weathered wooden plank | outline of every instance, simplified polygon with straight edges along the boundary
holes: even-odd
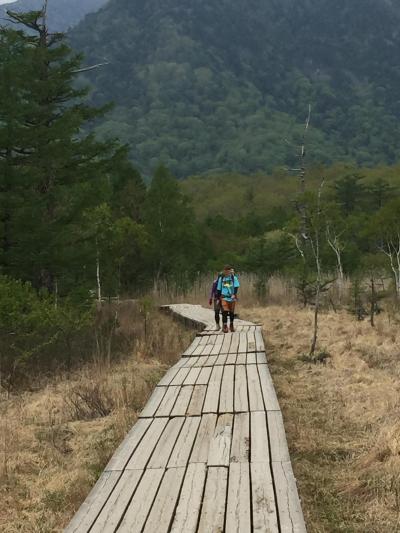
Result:
[[[169,386],[155,414],[156,417],[169,417],[172,410],[179,393],[181,387],[177,386]]]
[[[161,435],[157,445],[154,450],[149,462],[147,468],[157,469],[166,467],[173,449],[174,448],[180,432],[184,423],[185,419],[180,417],[170,419],[162,434]]]
[[[204,494],[204,499],[199,524],[198,533],[222,533],[224,529],[225,510],[228,473],[228,468],[220,468],[209,468],[206,483]]]
[[[145,472],[133,497],[118,529],[118,533],[137,533],[141,532],[146,520],[148,514],[152,505],[164,473],[164,469],[150,469]]]
[[[91,530],[91,533],[99,533],[107,531],[115,531],[127,507],[142,476],[143,471],[137,470],[123,472],[121,477],[108,500],[96,520]]]
[[[174,468],[166,471],[160,487],[155,499],[143,533],[166,533],[169,531],[179,493],[183,480],[185,472],[185,468]]]
[[[174,378],[181,368],[179,367],[172,366],[166,373],[163,377],[158,384],[158,386],[168,386]]]
[[[255,352],[256,350],[256,346],[255,333],[249,327],[249,331],[247,333],[247,349],[248,353]]]
[[[200,341],[200,337],[196,337],[188,348],[183,354],[183,357],[187,356],[191,356],[198,345]]]
[[[199,343],[199,344],[195,349],[193,352],[192,356],[201,356],[202,353],[204,348],[204,345],[203,345]]]
[[[270,463],[268,428],[267,425],[267,417],[266,412],[251,412],[251,462],[256,463]]]
[[[252,463],[251,468],[252,511],[253,513],[253,533],[279,533],[278,520],[274,489],[271,471],[271,465],[268,463],[261,464]],[[286,531],[282,528],[282,532]]]
[[[104,471],[120,471],[124,469],[130,458],[133,453],[152,422],[152,419],[139,419],[125,438],[118,448],[106,467]]]
[[[241,463],[246,462],[247,464],[250,460],[250,420],[249,413],[242,413],[234,415],[234,421],[230,460],[231,463]]]
[[[240,338],[239,342],[238,353],[247,353],[247,336],[246,332],[240,332]]]
[[[236,364],[239,365],[245,365],[247,361],[247,354],[245,353],[239,353],[237,356]]]
[[[215,364],[217,360],[218,356],[216,355],[210,355],[207,359],[206,366],[213,367]]]
[[[126,469],[131,470],[143,470],[145,467],[154,449],[157,445],[159,439],[168,421],[168,418],[161,418],[157,419],[154,419],[151,424],[146,433],[127,464]]]
[[[256,350],[257,352],[261,352],[265,351],[265,346],[262,334],[262,329],[261,327],[257,327],[254,336],[255,334]]]
[[[226,364],[227,365],[235,365],[236,363],[237,354],[235,353],[230,353],[227,355]]]
[[[186,378],[185,377],[184,385],[195,385],[195,384],[200,373],[201,369],[200,367],[196,367],[192,368]]]
[[[203,413],[217,413],[218,409],[220,392],[224,366],[214,366],[212,372],[208,386],[205,401],[203,407]]]
[[[157,386],[153,392],[153,393],[149,400],[142,411],[139,417],[143,418],[154,417],[154,415],[161,403],[165,395],[167,388],[165,387],[161,387]]]
[[[206,477],[206,464],[190,464],[187,469],[179,501],[172,526],[171,533],[196,533]]]
[[[259,372],[262,391],[266,410],[271,411],[279,411],[280,408],[276,393],[270,373],[267,365],[261,364],[258,367]]]
[[[205,346],[203,351],[201,355],[202,355],[202,357],[212,354],[211,353],[214,345],[210,343]]]
[[[234,382],[235,366],[225,366],[222,380],[220,396],[219,411],[221,413],[234,413]]]
[[[306,533],[306,528],[297,489],[296,482],[290,462],[273,462],[272,466],[277,498],[277,502],[279,517],[281,531],[286,533]]]
[[[248,365],[252,364],[256,364],[256,353],[254,352],[252,352],[247,354],[247,363]]]
[[[185,367],[180,369],[176,375],[172,381],[171,380],[171,385],[173,386],[177,386],[182,385],[187,376],[190,371],[190,368]]]
[[[195,366],[199,359],[199,357],[197,356],[191,356],[193,357],[186,358],[186,360],[183,366],[186,368],[191,368]]]
[[[271,411],[267,413],[268,426],[270,438],[271,452],[271,458],[273,462],[289,462],[290,460],[289,452],[286,437],[282,415],[280,411]]]
[[[203,367],[200,372],[200,373],[196,382],[197,385],[207,385],[209,381],[211,375],[212,369],[211,367]]]
[[[168,468],[185,467],[188,463],[189,457],[192,451],[201,420],[201,417],[188,417],[185,421],[184,425],[177,440],[171,456],[168,463]]]
[[[225,353],[220,353],[215,364],[218,365],[224,365],[226,361],[227,358],[227,354]]]
[[[250,487],[250,480],[249,463],[231,463],[229,469],[229,480],[225,530],[230,533],[251,533],[251,510]]]
[[[246,369],[244,365],[237,365],[235,371],[234,397],[234,413],[246,412],[249,410]]]
[[[239,345],[240,338],[240,334],[237,332],[236,332],[232,334],[231,345],[230,343],[229,353],[232,354],[237,354]]]
[[[224,337],[221,349],[220,354],[228,354],[232,338],[232,333],[228,333],[224,334]]]
[[[219,354],[221,350],[224,338],[223,339],[223,334],[220,334],[216,336],[216,338],[215,343],[211,352],[211,355],[219,355]]]
[[[256,357],[257,355],[257,363],[260,364],[265,364],[267,363],[267,359],[266,354],[265,352],[257,352]]]
[[[96,519],[102,508],[110,496],[122,473],[118,471],[111,471],[109,472],[103,472],[96,484],[82,505],[79,510],[65,530],[66,533],[83,533],[88,531]]]
[[[250,411],[264,411],[264,406],[262,392],[259,379],[258,370],[256,365],[248,365],[246,368],[247,372],[248,386],[249,397]]]
[[[214,435],[217,418],[217,414],[206,414],[202,416],[200,424],[194,444],[192,452],[190,458],[190,463],[207,463],[208,459],[209,451],[213,435]]]
[[[207,390],[207,385],[195,385],[192,396],[187,412],[187,416],[194,416],[201,415],[204,402]]]
[[[207,345],[210,339],[210,335],[202,335],[198,336],[200,337],[199,345],[203,345],[203,346]]]
[[[229,414],[223,414],[218,418],[216,427],[210,445],[208,460],[208,466],[228,466],[229,462],[230,448],[232,436],[233,419],[233,415]]]
[[[183,386],[180,391],[174,406],[171,412],[171,417],[180,416],[185,416],[193,393],[194,386]]]

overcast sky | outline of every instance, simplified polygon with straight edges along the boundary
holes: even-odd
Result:
[[[0,4],[3,4],[10,3],[16,0],[0,0]]]

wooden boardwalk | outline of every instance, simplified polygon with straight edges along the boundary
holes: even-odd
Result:
[[[261,328],[248,322],[237,321],[237,332],[224,334],[214,331],[213,312],[197,306],[177,305],[169,307],[172,312],[202,330],[178,362],[162,378],[133,428],[115,453],[92,491],[65,532],[196,533],[305,533],[306,529],[291,465],[281,413],[268,367]]]

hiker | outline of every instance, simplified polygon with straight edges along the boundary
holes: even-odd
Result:
[[[226,265],[221,276],[219,276],[217,286],[217,295],[221,303],[223,322],[223,332],[228,333],[228,314],[230,319],[230,331],[234,332],[235,305],[237,300],[237,295],[240,284],[237,277],[234,273],[233,269],[228,265]]]
[[[209,301],[209,303],[210,307],[213,303],[214,305],[215,319],[216,325],[216,329],[218,332],[221,328],[220,323],[221,303],[217,293],[217,289],[218,281],[222,274],[218,273],[213,283],[211,291]]]

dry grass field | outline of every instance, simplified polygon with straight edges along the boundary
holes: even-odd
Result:
[[[262,322],[273,377],[284,415],[289,444],[309,533],[394,533],[400,531],[400,339],[399,322],[389,321],[387,314],[380,315],[374,330],[367,321],[358,322],[346,312],[322,314],[319,349],[326,358],[325,364],[309,364],[303,360],[309,349],[312,329],[312,312],[294,307],[271,306],[264,308],[255,307],[241,312],[242,317]]]

